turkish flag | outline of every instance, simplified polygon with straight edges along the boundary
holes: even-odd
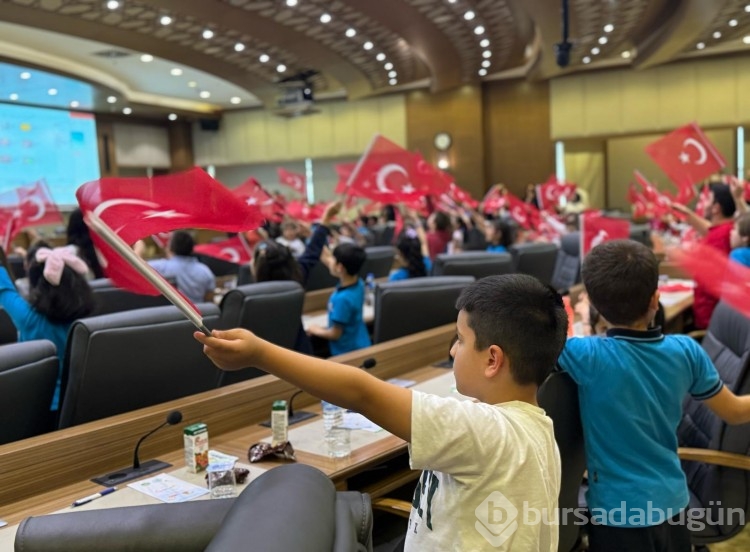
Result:
[[[76,196],[85,218],[90,213],[95,215],[128,245],[149,235],[178,229],[201,228],[230,232],[240,232],[253,229],[259,226],[263,218],[259,209],[246,205],[221,184],[198,167],[185,172],[150,178],[104,178],[86,183],[77,189]],[[96,233],[92,231],[92,237],[105,274],[118,286],[141,294],[156,295],[161,293]]]
[[[416,186],[431,195],[437,197],[448,192],[450,186],[454,181],[452,176],[427,162],[419,153],[414,154],[416,161],[415,167],[416,171],[413,178]]]
[[[726,165],[726,161],[701,130],[696,123],[691,123],[683,127],[679,128],[660,139],[648,145],[645,149],[646,153],[660,166],[668,176],[680,189],[691,186],[717,172]]]
[[[43,181],[39,181],[29,187],[21,187],[16,189],[19,199],[17,219],[17,226],[18,230],[28,227],[45,225],[50,224],[61,224],[64,222],[61,214],[57,206],[51,197],[46,185]]]
[[[628,239],[630,236],[630,224],[628,220],[603,217],[599,211],[591,211],[582,214],[580,218],[581,252],[582,258],[598,245],[605,242],[620,239]]]
[[[560,182],[555,175],[551,175],[546,182],[536,186],[537,201],[540,209],[554,209],[559,206],[562,197],[569,201],[575,195],[577,186],[571,183]]]
[[[485,195],[482,201],[483,209],[484,213],[494,213],[501,209],[506,207],[507,203],[505,196],[508,192],[497,186],[493,186]]]
[[[225,240],[205,244],[201,244],[194,247],[195,252],[208,256],[224,260],[240,265],[249,263],[252,258],[252,252],[244,240],[237,236]]]
[[[704,185],[701,190],[695,207],[695,211],[699,216],[704,217],[707,209],[710,205],[711,199],[711,191],[710,186]]]
[[[656,189],[639,171],[635,170],[634,173],[636,180],[642,190],[642,197],[645,198],[647,211],[651,217],[660,217],[672,211],[671,205],[674,200],[671,196]]]
[[[295,200],[287,203],[286,208],[286,214],[296,219],[307,222],[314,222],[321,218],[326,207],[326,205],[321,203],[311,205],[304,201]]]
[[[253,206],[258,207],[265,218],[270,221],[275,222],[280,222],[283,220],[284,206],[277,201],[271,194],[267,192],[255,178],[250,177],[247,181],[232,190],[232,193],[243,201],[249,206]]]
[[[428,191],[425,187],[424,164],[420,165],[421,157],[378,135],[363,156],[358,165],[353,171],[349,179],[349,185],[346,193],[359,195],[383,203],[390,203],[407,202],[417,199]]]
[[[280,183],[281,183],[294,189],[298,194],[306,195],[306,179],[303,174],[287,171],[286,169],[279,167],[277,171]]]
[[[448,187],[447,195],[453,199],[457,203],[467,206],[472,209],[474,209],[478,206],[479,202],[472,197],[471,194],[453,182]]]
[[[346,193],[349,179],[356,166],[356,163],[342,163],[334,166],[334,168],[339,177],[339,180],[334,191],[334,193],[338,195]]]
[[[505,201],[505,205],[508,210],[511,217],[523,228],[529,230],[535,229],[540,225],[541,215],[539,210],[533,205],[526,203],[508,191],[503,197]]]
[[[152,234],[151,237],[154,242],[156,246],[163,250],[166,250],[168,246],[170,237],[172,232],[159,232],[161,233]]]

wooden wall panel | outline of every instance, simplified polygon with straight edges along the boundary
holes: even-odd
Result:
[[[187,170],[194,166],[194,159],[191,126],[188,122],[180,121],[176,122],[172,122],[168,127],[169,154],[170,162],[170,171],[175,172]]]

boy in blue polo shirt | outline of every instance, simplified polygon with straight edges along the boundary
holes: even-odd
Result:
[[[371,345],[371,341],[363,319],[363,309],[365,294],[365,286],[358,274],[366,259],[366,253],[363,248],[349,243],[344,243],[336,247],[333,252],[329,267],[331,274],[338,278],[339,282],[328,303],[328,328],[314,325],[307,329],[309,334],[328,340],[331,354],[337,355],[367,347]]]
[[[663,335],[660,328],[648,329],[659,307],[658,261],[652,251],[635,241],[617,240],[598,245],[587,255],[582,268],[582,279],[591,302],[605,320],[608,328],[606,336],[569,339],[558,363],[578,384],[586,451],[589,486],[587,500],[593,523],[589,525],[590,550],[611,552],[691,551],[690,535],[681,512],[688,506],[689,494],[677,451],[676,429],[681,419],[683,398],[688,392],[697,400],[705,400],[708,407],[728,423],[750,422],[750,396],[737,397],[724,386],[708,356],[696,342],[684,335]]]

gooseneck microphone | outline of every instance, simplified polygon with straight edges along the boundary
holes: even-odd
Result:
[[[145,439],[160,429],[168,425],[174,425],[182,422],[182,413],[179,411],[172,411],[167,416],[166,421],[144,435],[139,439],[134,450],[132,467],[125,468],[93,479],[90,481],[109,487],[135,479],[162,470],[172,465],[158,460],[150,460],[141,464],[139,458],[139,447]]]

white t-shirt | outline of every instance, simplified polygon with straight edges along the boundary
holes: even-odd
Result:
[[[539,408],[524,402],[516,401],[494,405],[435,396],[414,391],[412,402],[412,441],[410,445],[410,461],[412,469],[424,469],[414,495],[407,533],[405,551],[488,551],[557,552],[558,530],[556,515],[560,485],[560,456],[554,437],[552,420]]]
[[[300,256],[304,253],[305,249],[305,244],[301,239],[297,238],[292,241],[288,240],[282,236],[276,238],[276,242],[277,242],[287,247],[291,250],[293,256],[296,258]]]

